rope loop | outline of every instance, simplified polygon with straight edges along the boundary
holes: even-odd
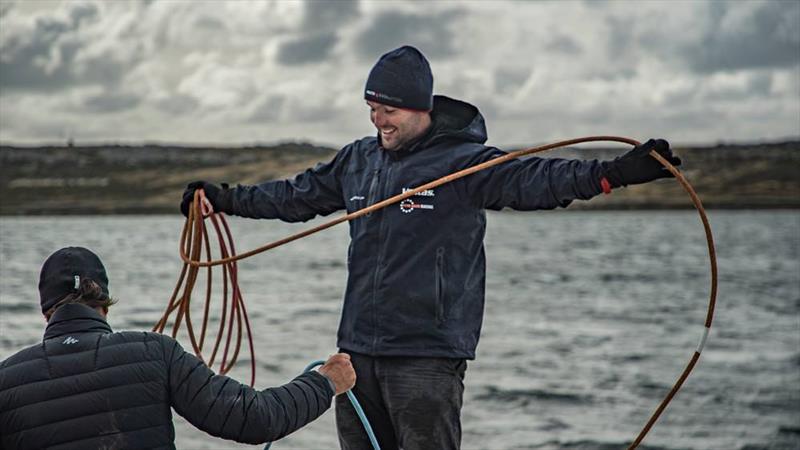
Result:
[[[195,333],[191,316],[191,297],[199,274],[200,266],[189,264],[187,260],[199,261],[203,253],[207,261],[212,261],[210,242],[205,220],[210,220],[216,233],[220,255],[225,259],[237,256],[231,231],[223,214],[214,212],[202,189],[197,189],[180,237],[180,255],[186,256],[178,281],[168,302],[166,309],[151,331],[163,333],[172,313],[176,314],[172,328],[171,337],[175,338],[184,319],[192,348],[196,356],[212,369],[224,338],[224,344],[218,370],[220,374],[227,374],[238,360],[243,336],[243,326],[247,334],[251,368],[250,387],[255,385],[256,361],[253,340],[249,319],[238,281],[238,269],[236,258],[222,263],[222,302],[219,321],[210,356],[204,358],[204,349],[211,310],[210,306],[213,288],[211,265],[206,266],[206,288],[201,331],[199,337]]]

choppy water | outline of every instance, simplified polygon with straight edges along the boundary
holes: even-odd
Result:
[[[463,413],[463,449],[623,449],[635,436],[685,366],[700,338],[709,294],[709,271],[702,228],[695,212],[563,212],[491,213],[487,236],[488,275],[486,315],[477,359],[468,366]],[[799,449],[800,441],[800,212],[710,212],[718,250],[720,283],[717,311],[707,346],[695,370],[647,438],[645,449]],[[149,329],[161,314],[179,273],[177,243],[182,220],[178,217],[119,216],[115,217],[0,217],[0,359],[40,339],[44,324],[38,310],[37,276],[42,261],[54,250],[65,245],[84,245],[101,254],[110,275],[112,294],[121,300],[109,317],[114,329]],[[259,388],[288,381],[308,363],[333,353],[345,278],[346,226],[342,225],[241,263],[239,276],[256,336]],[[231,220],[240,251],[309,227],[269,221]],[[316,422],[273,446],[277,449],[337,448],[332,410]],[[208,437],[176,417],[177,448],[251,448]],[[246,358],[233,375],[244,381],[248,375]]]

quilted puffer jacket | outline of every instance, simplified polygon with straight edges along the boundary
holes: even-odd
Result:
[[[255,444],[277,440],[311,422],[329,408],[334,392],[327,378],[316,372],[308,372],[282,386],[261,391],[253,389],[225,376],[217,375],[192,354],[188,353],[171,337],[151,332],[113,332],[104,318],[92,308],[78,304],[68,304],[59,308],[48,323],[42,343],[26,348],[0,363],[0,449],[112,449],[175,448],[171,408],[198,428],[212,435],[239,442]]]

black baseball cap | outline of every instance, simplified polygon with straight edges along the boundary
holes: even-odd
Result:
[[[48,257],[41,269],[39,284],[40,301],[42,313],[45,313],[67,295],[77,292],[82,280],[89,279],[98,284],[105,295],[109,296],[107,275],[103,265],[98,256],[88,249],[81,247],[67,247],[59,250]]]

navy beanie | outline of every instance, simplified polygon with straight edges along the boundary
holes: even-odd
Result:
[[[45,261],[41,269],[39,286],[41,310],[43,314],[68,295],[78,292],[82,280],[89,279],[98,284],[101,288],[103,293],[108,297],[108,280],[104,266],[97,255],[84,247],[66,247],[55,252]]]
[[[424,55],[414,47],[404,46],[382,55],[370,72],[365,86],[365,99],[383,104],[402,108],[427,111],[432,109],[433,103],[433,78],[429,64]]]

